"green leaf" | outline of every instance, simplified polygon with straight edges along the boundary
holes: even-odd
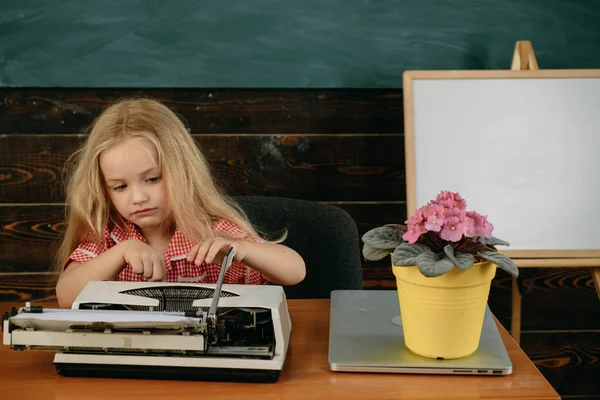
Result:
[[[421,254],[431,250],[426,246],[418,243],[413,244],[403,243],[396,248],[393,253],[392,258],[393,264],[397,266],[411,266],[417,264],[417,257]]]
[[[390,254],[391,251],[387,249],[377,249],[370,246],[366,244],[364,244],[362,253],[366,261],[367,260],[372,261],[376,261],[381,259]]]
[[[474,264],[475,260],[474,256],[469,253],[454,253],[454,249],[451,245],[447,245],[443,248],[446,255],[459,269],[464,270],[468,269]]]
[[[454,267],[454,264],[447,256],[440,260],[438,256],[434,253],[430,251],[419,254],[417,258],[417,265],[420,272],[424,275],[428,277],[436,277],[444,274],[449,271]]]
[[[497,252],[491,251],[479,252],[479,255],[483,258],[495,264],[515,278],[518,277],[519,273],[518,267],[516,265],[510,258],[503,254]]]
[[[363,242],[373,248],[378,249],[385,249],[390,252],[403,242],[402,236],[405,232],[391,227],[377,227],[365,233],[362,238]]]
[[[495,246],[499,245],[506,246],[510,246],[510,243],[498,238],[492,237],[493,238],[480,237],[480,242],[486,245],[491,246]]]

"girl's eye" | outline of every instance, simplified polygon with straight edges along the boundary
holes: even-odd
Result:
[[[113,190],[116,191],[123,191],[126,187],[128,185],[124,184],[123,184],[113,187]]]
[[[146,180],[149,182],[154,183],[159,181],[160,180],[160,176],[155,176],[157,177],[151,177]]]

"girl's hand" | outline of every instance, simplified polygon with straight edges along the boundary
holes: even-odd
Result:
[[[164,260],[164,257],[157,252],[149,245],[138,240],[128,240],[121,243],[125,245],[123,256],[124,261],[131,266],[135,274],[144,276],[147,281],[166,281],[166,268]]]
[[[237,241],[224,238],[218,237],[197,243],[190,251],[187,256],[187,261],[200,265],[204,262],[209,263],[214,262],[218,262],[222,263],[223,258],[230,247],[234,247],[234,259],[237,261],[242,261],[246,255],[246,249],[243,241]]]

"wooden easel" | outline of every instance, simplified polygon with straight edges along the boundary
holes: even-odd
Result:
[[[526,259],[518,260],[514,259],[515,263],[520,267],[590,267],[598,295],[600,300],[600,259],[583,258],[581,259],[558,259]],[[530,41],[517,41],[515,47],[511,68],[512,71],[535,70],[540,70]],[[522,296],[520,292],[517,278],[512,278],[512,301],[511,324],[511,334],[516,343],[520,345]]]
[[[515,47],[511,68],[511,70],[517,71],[526,70],[540,70],[530,41],[517,41]]]

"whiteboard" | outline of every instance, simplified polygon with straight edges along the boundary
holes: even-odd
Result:
[[[565,71],[450,71],[406,72],[404,77],[407,198],[409,216],[443,190],[458,192],[466,199],[468,209],[484,214],[494,226],[493,235],[510,243],[510,247],[500,249],[504,254],[528,258],[565,257],[600,257],[600,70]]]

